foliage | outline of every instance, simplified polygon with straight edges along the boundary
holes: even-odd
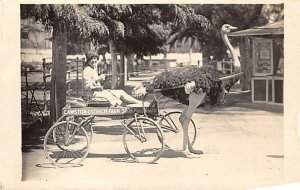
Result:
[[[232,86],[239,80],[238,76],[233,78],[222,81],[219,80],[220,77],[225,76],[218,71],[212,68],[207,66],[203,66],[199,68],[195,66],[188,66],[190,67],[171,69],[173,70],[163,72],[159,74],[149,83],[144,83],[147,92],[150,93],[154,91],[154,89],[161,89],[162,94],[184,104],[188,104],[188,94],[185,93],[183,86],[187,83],[195,81],[195,85],[194,92],[196,93],[205,92],[209,98],[210,102],[210,105],[216,105],[220,103],[221,92],[222,92],[224,87],[228,92]]]
[[[262,9],[261,13],[258,18],[253,24],[252,26],[259,26],[264,25],[268,23],[271,23],[285,19],[284,18],[284,4],[267,4],[263,6]]]
[[[242,30],[256,26],[260,26],[265,24],[283,19],[284,15],[283,11],[284,7],[283,4],[224,4],[220,5],[216,4],[209,4],[205,5],[189,5],[194,8],[196,13],[200,14],[206,17],[211,21],[212,25],[211,30],[206,31],[202,38],[198,37],[202,44],[202,46],[209,49],[207,52],[212,52],[212,55],[219,60],[223,58],[222,56],[226,54],[226,49],[223,42],[221,38],[220,31],[221,26],[226,23],[234,26],[238,27],[238,30]],[[232,43],[238,44],[238,39],[232,39]]]
[[[117,41],[117,51],[126,50],[125,54],[135,53],[141,55],[148,55],[160,53],[164,50],[163,46],[174,27],[192,26],[200,30],[205,30],[210,27],[210,22],[203,16],[194,13],[193,9],[189,8],[184,5],[168,4],[153,4],[149,5],[143,4],[78,4],[21,4],[21,18],[32,18],[38,22],[44,24],[47,30],[52,31],[54,25],[59,23],[63,24],[68,32],[68,36],[70,47],[74,44],[83,44],[87,42],[92,42],[97,46],[100,44],[107,44],[108,37]],[[72,47],[71,53],[76,50],[82,51],[82,48],[76,48]]]
[[[176,41],[183,41],[184,38],[189,37],[197,40],[203,55],[203,60],[208,60],[211,55],[218,60],[222,60],[226,54],[227,49],[221,37],[220,30],[222,25],[226,23],[231,25],[236,26],[240,29],[244,29],[249,27],[257,18],[261,10],[262,6],[261,4],[207,4],[203,5],[195,4],[190,4],[186,6],[193,8],[195,11],[195,13],[205,16],[211,22],[211,26],[209,30],[203,31],[193,27],[179,28],[174,29],[173,32],[174,34],[178,33],[177,37],[169,40],[169,44],[174,45]],[[190,44],[194,45],[195,43]]]
[[[26,19],[31,18],[38,22],[40,22],[45,26],[47,30],[53,30],[53,26],[58,24],[62,24],[66,28],[68,32],[68,36],[76,36],[76,39],[85,39],[88,37],[93,37],[93,40],[100,40],[97,38],[103,39],[108,33],[107,26],[103,22],[96,20],[89,16],[89,9],[86,7],[73,4],[21,4],[21,18]]]
[[[195,14],[192,9],[190,9],[183,5],[167,4],[155,4],[151,5],[132,5],[132,14],[126,17],[122,21],[126,27],[124,42],[126,51],[127,49],[127,54],[134,52],[140,56],[145,55],[151,55],[164,52],[165,50],[164,46],[166,42],[174,27],[183,27],[192,25],[200,30],[206,30],[210,27],[210,22],[204,17],[200,15]]]
[[[164,45],[170,34],[172,27],[177,27],[185,25],[193,25],[200,30],[204,30],[209,27],[210,23],[205,17],[195,14],[192,10],[183,5],[167,4],[154,4],[150,5],[142,4],[128,4],[124,5],[112,4],[99,4],[95,5],[90,5],[91,13],[90,11],[90,16],[96,20],[103,21],[108,28],[109,34],[110,46],[116,47],[110,52],[120,52],[121,54],[128,55],[134,53],[139,57],[150,55],[154,55],[159,53],[166,52]],[[117,64],[113,58],[113,66]],[[114,81],[112,86],[116,86]],[[112,67],[113,73],[115,67]],[[112,79],[116,78],[114,75]]]

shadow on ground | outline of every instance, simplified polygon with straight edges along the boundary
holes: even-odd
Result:
[[[34,148],[35,149],[43,149],[44,137],[47,131],[51,126],[51,121],[47,118],[42,119],[44,120],[36,120],[35,122],[28,126],[22,126],[22,151],[25,152],[32,152]]]
[[[96,134],[114,135],[123,135],[124,131],[124,127],[120,126],[122,125],[115,126],[117,125],[114,125],[110,126],[101,127],[103,126],[97,126],[93,127],[93,132]]]
[[[101,154],[89,153],[87,157],[88,158],[107,158],[113,161],[114,162],[122,162],[131,163],[135,163],[135,161],[126,154],[125,153],[123,154]]]

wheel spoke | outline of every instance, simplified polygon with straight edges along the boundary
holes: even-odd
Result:
[[[44,151],[46,156],[50,162],[59,167],[66,167],[79,165],[86,157],[88,153],[89,147],[89,142],[88,138],[86,131],[82,128],[76,123],[71,121],[62,121],[57,123],[49,129],[45,137],[44,144]]]
[[[182,149],[183,145],[183,135],[181,123],[180,124],[179,118],[182,113],[178,111],[173,111],[175,112],[170,112],[165,114],[161,119],[159,123],[164,133],[164,137],[167,149]],[[189,139],[192,145],[194,144],[196,140],[197,130],[194,122],[191,120],[188,127],[188,133]]]
[[[130,157],[134,160],[138,162],[152,163],[158,160],[164,149],[164,145],[163,141],[158,140],[157,136],[160,136],[163,140],[163,135],[161,130],[159,126],[152,120],[148,118],[144,117],[138,117],[137,122],[135,121],[130,122],[125,126],[126,130],[124,131],[123,140],[124,146],[126,151]]]

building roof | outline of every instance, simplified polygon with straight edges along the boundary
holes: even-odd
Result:
[[[249,29],[238,31],[232,32],[227,35],[230,36],[257,36],[274,35],[283,35],[284,33],[284,20],[280,21],[262,26],[260,27],[254,27]]]

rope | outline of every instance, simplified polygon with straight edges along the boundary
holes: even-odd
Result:
[[[161,70],[151,71],[136,72],[131,72],[126,74],[146,74],[155,72],[160,71],[164,70],[162,71],[165,71],[165,69],[161,69]],[[125,73],[118,73],[112,74],[114,73],[110,73],[108,74],[104,74],[109,76],[116,75],[125,75]]]

